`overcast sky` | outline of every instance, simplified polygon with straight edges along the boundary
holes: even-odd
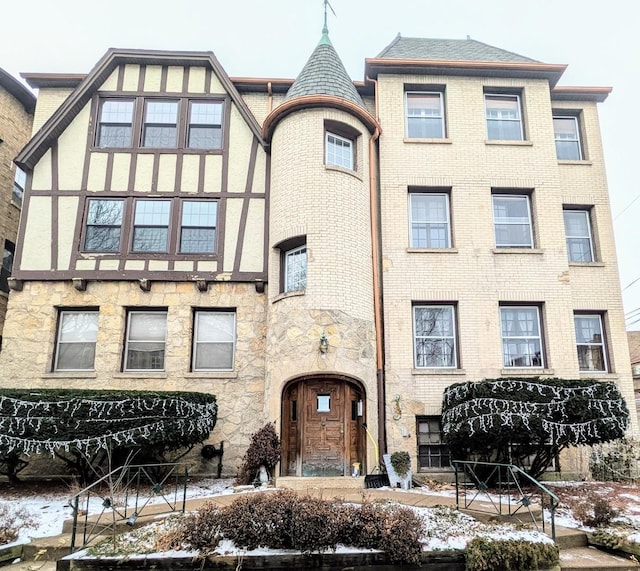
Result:
[[[558,85],[577,86],[613,86],[613,93],[599,107],[617,248],[620,277],[628,329],[640,329],[640,185],[637,171],[640,129],[640,113],[637,101],[640,90],[640,57],[635,0],[398,0],[330,0],[336,15],[329,13],[330,38],[353,80],[364,80],[364,58],[374,57],[397,36],[463,39],[467,37],[547,63],[569,65]],[[109,0],[103,3],[90,0],[0,0],[0,20],[3,24],[0,39],[0,67],[18,78],[21,72],[54,72],[87,73],[109,47],[181,50],[212,50],[230,76],[293,78],[299,72],[319,40],[323,23],[323,0],[173,0]]]

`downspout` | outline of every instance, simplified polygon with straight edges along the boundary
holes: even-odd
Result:
[[[376,367],[378,410],[378,449],[380,456],[386,452],[386,401],[384,371],[383,331],[380,274],[381,276],[380,255],[379,211],[376,170],[377,163],[375,149],[375,144],[380,135],[380,129],[378,125],[369,140],[369,178],[370,200],[371,235],[373,274],[374,322],[376,337]],[[379,125],[377,89],[377,81],[367,77],[367,80],[374,82],[374,95],[376,120]]]
[[[272,82],[268,80],[267,84],[268,102],[268,109],[267,116],[271,113],[273,106]]]

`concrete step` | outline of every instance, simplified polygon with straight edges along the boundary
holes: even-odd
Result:
[[[580,547],[576,548],[561,549],[560,554],[560,567],[562,571],[638,571],[640,565],[635,561],[607,553],[592,547]]]
[[[365,489],[364,476],[356,477],[310,477],[306,478],[296,477],[281,477],[276,477],[275,484],[276,488],[284,488],[293,490],[300,492],[314,491],[320,489]]]
[[[575,529],[556,526],[556,543],[561,550],[575,548],[588,547],[588,542],[587,535],[585,532]],[[547,529],[548,535],[550,535],[550,529]]]

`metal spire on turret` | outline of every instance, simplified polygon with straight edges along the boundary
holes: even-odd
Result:
[[[286,100],[309,95],[330,95],[351,101],[364,108],[365,106],[362,100],[329,38],[328,27],[328,8],[335,16],[335,12],[328,0],[323,0],[324,6],[324,23],[322,31],[322,36],[316,48],[286,95]]]

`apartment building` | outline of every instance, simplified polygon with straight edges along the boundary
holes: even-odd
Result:
[[[0,270],[0,342],[6,313],[9,292],[8,279],[12,272],[16,240],[26,177],[25,173],[15,166],[13,159],[30,138],[36,99],[30,90],[7,72],[0,68],[0,244],[3,248],[2,266]]]
[[[455,382],[505,377],[597,378],[617,381],[630,407],[635,408],[597,110],[610,88],[557,86],[566,66],[539,62],[474,40],[442,40],[396,37],[378,56],[365,60],[365,82],[354,82],[345,70],[325,28],[317,46],[295,80],[229,77],[213,53],[110,49],[87,75],[23,74],[38,94],[34,135],[15,160],[26,175],[26,190],[2,356],[3,386],[58,387],[201,391],[218,395],[219,419],[210,441],[225,441],[225,471],[233,474],[254,430],[273,420],[283,441],[281,476],[347,476],[356,462],[365,473],[374,469],[383,451],[409,450],[415,471],[447,472],[449,457],[441,441],[440,413],[443,388]]]

